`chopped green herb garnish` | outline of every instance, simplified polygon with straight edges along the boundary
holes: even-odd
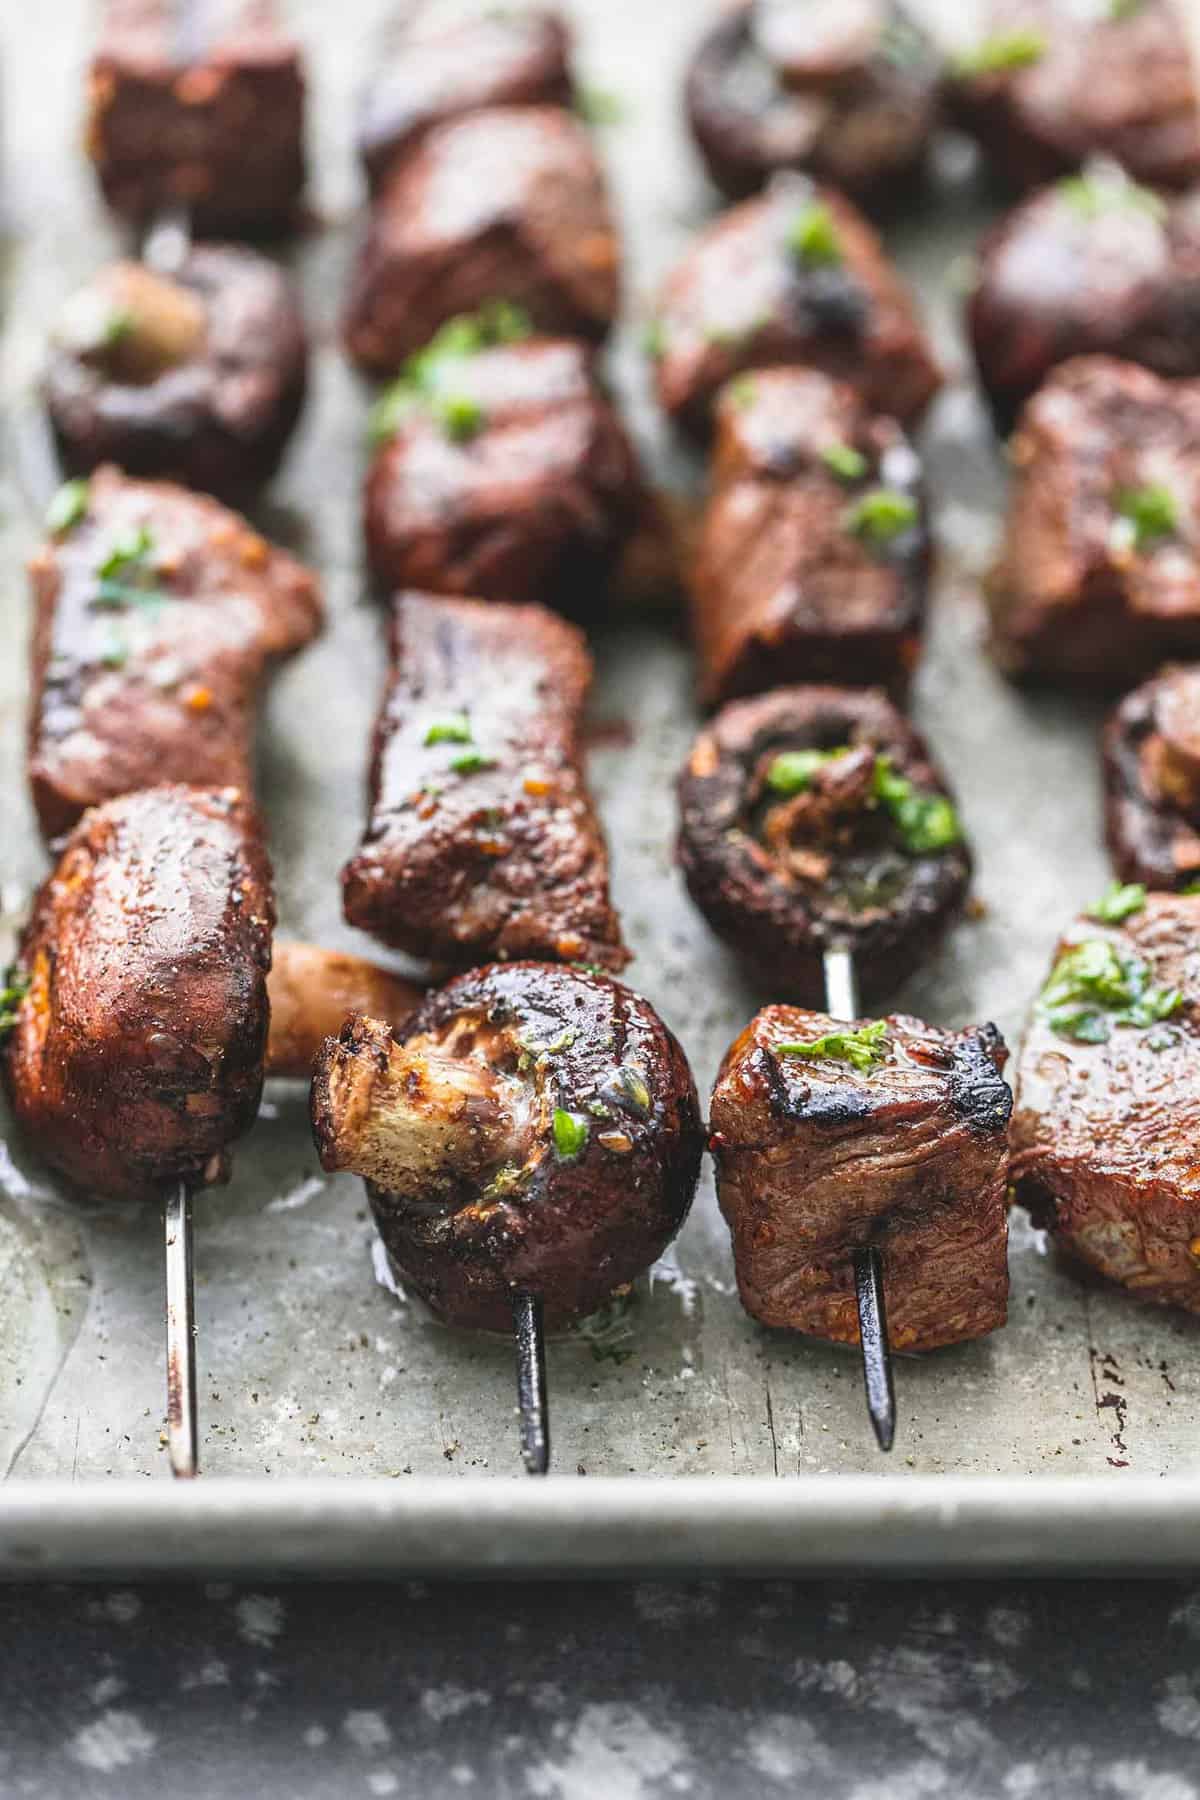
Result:
[[[968,77],[1015,71],[1038,63],[1048,48],[1048,40],[1043,33],[1031,28],[1017,28],[988,38],[955,59],[954,69],[961,76]]]
[[[936,854],[961,842],[961,828],[955,808],[947,796],[920,792],[910,781],[895,770],[889,757],[881,754],[876,760],[873,789],[875,798],[889,814],[899,833],[905,850],[914,855]]]
[[[795,1055],[811,1058],[825,1058],[847,1062],[858,1071],[866,1071],[886,1057],[888,1040],[886,1020],[871,1021],[855,1031],[831,1033],[809,1041],[785,1042],[774,1046],[776,1055]]]
[[[1108,17],[1110,21],[1120,23],[1138,15],[1142,10],[1145,0],[1109,0],[1108,9]]]
[[[108,316],[104,324],[103,341],[106,346],[114,346],[125,338],[134,328],[136,321],[133,314],[125,309],[114,309]]]
[[[847,755],[848,745],[830,750],[811,749],[782,752],[773,759],[767,770],[766,779],[768,785],[780,794],[791,795],[807,790],[818,770],[830,762]]]
[[[20,1007],[29,989],[31,978],[15,964],[11,964],[4,973],[4,985],[0,992],[0,1041],[7,1037],[17,1024]]]
[[[369,431],[373,442],[382,442],[394,434],[409,414],[425,411],[437,418],[449,436],[458,441],[475,434],[486,420],[482,409],[460,391],[465,363],[483,351],[529,337],[533,326],[525,310],[505,301],[493,301],[474,315],[461,315],[449,320],[426,346],[407,360],[398,379],[385,390],[370,412]]]
[[[868,492],[845,511],[842,522],[845,530],[872,547],[881,548],[888,546],[895,538],[916,527],[919,517],[918,504],[912,496],[895,489],[881,487]]]
[[[580,1155],[587,1145],[590,1127],[586,1117],[556,1107],[553,1116],[553,1135],[556,1154],[560,1160],[574,1159]]]
[[[1181,895],[1186,896],[1194,896],[1200,894],[1200,879],[1195,879],[1178,890]]]
[[[1058,183],[1058,192],[1077,212],[1087,219],[1094,219],[1113,212],[1130,211],[1142,212],[1158,220],[1164,219],[1168,210],[1160,195],[1131,181],[1117,170],[1110,173],[1077,175],[1065,178]]]
[[[1065,950],[1059,957],[1039,997],[1036,1010],[1057,1035],[1083,1043],[1106,1043],[1114,1027],[1148,1028],[1172,1016],[1183,1003],[1179,990],[1153,984],[1149,965],[1133,954],[1121,954],[1110,941],[1090,938]]]
[[[645,354],[653,360],[659,360],[665,355],[667,347],[667,333],[665,323],[660,319],[654,319],[647,322],[642,331],[642,347]]]
[[[45,517],[46,528],[55,536],[65,535],[86,515],[89,503],[89,482],[84,478],[78,478],[67,482],[58,488],[48,505]]]
[[[1133,546],[1140,551],[1175,532],[1178,522],[1178,509],[1175,497],[1169,489],[1159,484],[1151,484],[1141,488],[1121,491],[1116,497],[1115,512],[1131,534]]]
[[[468,442],[482,430],[486,422],[486,414],[477,401],[463,394],[453,394],[440,399],[435,404],[434,411],[447,436],[456,443]]]
[[[1088,916],[1100,922],[1112,924],[1119,923],[1144,909],[1148,892],[1143,884],[1123,884],[1114,880],[1103,897],[1088,910]]]
[[[621,1064],[618,1074],[621,1086],[635,1110],[644,1115],[649,1114],[651,1102],[649,1090],[640,1070],[631,1063]]]
[[[139,607],[154,613],[167,602],[168,596],[153,584],[155,541],[151,528],[144,524],[118,532],[109,542],[96,568],[98,579],[96,591],[91,603],[94,608],[114,608],[122,610]]]
[[[793,257],[807,267],[813,268],[841,266],[842,250],[834,220],[827,206],[815,200],[802,208],[790,225],[787,236],[787,246]]]
[[[600,127],[619,124],[627,117],[628,109],[621,97],[613,91],[595,86],[585,86],[577,90],[574,103],[576,112],[590,125]]]
[[[821,460],[839,480],[849,483],[857,480],[866,474],[869,466],[867,458],[851,445],[840,443],[827,445],[821,452]]]
[[[119,532],[109,543],[106,553],[96,567],[96,572],[102,579],[119,576],[132,568],[143,566],[154,547],[153,533],[145,524]]]
[[[460,753],[452,758],[449,767],[453,772],[463,775],[473,774],[493,766],[493,760],[476,748],[471,748]]]
[[[469,744],[473,739],[471,724],[466,714],[458,713],[433,722],[427,729],[423,741],[426,747],[445,742]]]
[[[757,397],[757,385],[752,376],[746,375],[737,378],[729,384],[727,391],[731,403],[740,410],[745,410],[754,404]]]

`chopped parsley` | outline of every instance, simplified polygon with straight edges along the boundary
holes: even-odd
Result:
[[[811,749],[781,752],[773,759],[766,772],[766,783],[775,791],[785,795],[793,795],[807,789],[816,773],[830,762],[844,757],[848,751],[848,745],[830,750]]]
[[[1108,9],[1108,17],[1111,22],[1120,23],[1138,15],[1142,10],[1145,0],[1109,0]]]
[[[153,581],[156,544],[153,532],[146,524],[118,531],[109,541],[96,566],[98,586],[91,605],[98,608],[127,609],[140,606],[153,612],[166,603],[168,597]]]
[[[880,487],[868,492],[845,511],[842,522],[845,530],[872,548],[886,548],[893,540],[916,527],[919,517],[918,502],[910,495],[895,489]]]
[[[1132,953],[1122,953],[1105,939],[1088,939],[1065,950],[1058,959],[1038,999],[1036,1011],[1057,1035],[1082,1043],[1106,1043],[1114,1027],[1146,1028],[1172,1016],[1182,1004],[1181,991],[1153,984],[1149,965]]]
[[[571,1160],[576,1158],[585,1150],[588,1140],[590,1127],[587,1117],[556,1107],[553,1116],[553,1137],[556,1156],[561,1160]]]
[[[1069,205],[1086,219],[1094,219],[1110,213],[1125,211],[1142,212],[1157,220],[1164,219],[1167,211],[1166,204],[1158,194],[1133,182],[1118,171],[1070,176],[1058,182],[1058,192]]]
[[[908,779],[898,773],[887,754],[876,758],[873,789],[874,798],[889,814],[896,827],[906,851],[914,855],[935,854],[960,843],[962,834],[956,810],[946,795],[919,792]]]
[[[1016,71],[1039,63],[1048,48],[1048,41],[1044,33],[1032,28],[1017,28],[989,37],[957,58],[954,65],[957,73],[964,78]]]
[[[840,481],[850,483],[862,478],[867,472],[869,466],[867,458],[853,446],[842,443],[833,443],[825,447],[820,453],[822,462]]]
[[[427,747],[446,742],[470,744],[473,740],[471,724],[466,714],[458,713],[430,723],[422,742]]]
[[[1132,542],[1133,547],[1140,551],[1173,534],[1178,526],[1178,507],[1174,494],[1162,484],[1151,484],[1141,488],[1124,490],[1117,495],[1115,503],[1117,535]]]
[[[462,775],[473,774],[493,766],[493,759],[487,756],[475,746],[463,751],[452,758],[449,765],[452,772]]]
[[[642,331],[642,347],[646,355],[652,360],[658,361],[666,354],[667,344],[667,331],[665,323],[660,319],[654,319],[647,322]]]
[[[888,1041],[886,1020],[871,1021],[855,1031],[831,1033],[809,1041],[795,1041],[778,1044],[774,1047],[776,1055],[795,1055],[810,1058],[824,1058],[847,1062],[858,1071],[866,1071],[886,1058]]]
[[[594,127],[612,126],[622,123],[628,115],[628,109],[621,96],[611,90],[589,85],[577,90],[574,103],[575,111],[588,124]]]
[[[757,384],[751,375],[740,376],[729,384],[727,391],[730,402],[740,410],[745,410],[754,405],[757,398]]]
[[[1144,909],[1148,892],[1143,884],[1123,884],[1114,880],[1103,897],[1089,909],[1087,916],[1099,922],[1111,924],[1120,923]]]
[[[634,1064],[626,1063],[620,1066],[618,1074],[622,1089],[636,1111],[644,1115],[649,1114],[651,1103],[649,1089],[639,1069]]]
[[[58,488],[48,505],[45,516],[45,528],[56,537],[66,535],[87,513],[89,502],[89,483],[84,477],[67,482]]]
[[[787,237],[787,247],[793,257],[807,268],[824,268],[840,266],[843,259],[841,245],[833,218],[827,206],[817,201],[812,201],[803,207],[789,226]]]
[[[452,441],[463,442],[476,435],[487,422],[483,408],[464,391],[463,382],[469,360],[483,351],[530,337],[533,324],[524,309],[497,299],[472,315],[459,315],[448,321],[425,347],[407,360],[398,379],[385,390],[370,412],[369,430],[372,441],[379,444],[392,436],[413,412],[424,412],[435,418]]]
[[[16,1026],[21,1004],[29,990],[30,978],[15,964],[11,964],[4,973],[4,985],[0,992],[0,1041],[7,1037]]]

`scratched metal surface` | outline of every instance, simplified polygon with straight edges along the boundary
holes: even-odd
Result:
[[[550,1349],[556,1467],[563,1472],[684,1478],[878,1475],[881,1505],[916,1474],[1028,1476],[1018,1502],[1034,1518],[1054,1477],[1102,1474],[1113,1485],[1198,1468],[1196,1325],[1075,1279],[1018,1218],[1012,1244],[1012,1323],[988,1341],[900,1365],[898,1449],[885,1466],[872,1447],[852,1356],[757,1328],[737,1306],[728,1247],[707,1171],[693,1216],[665,1264],[607,1335],[575,1335]],[[239,1155],[234,1183],[199,1203],[197,1238],[203,1460],[213,1487],[220,1475],[484,1478],[516,1471],[509,1347],[437,1328],[374,1278],[371,1230],[357,1183],[321,1175],[308,1135],[304,1094],[278,1088]],[[914,711],[954,775],[978,854],[983,919],[966,925],[895,1002],[947,1024],[992,1017],[1014,1039],[1059,924],[1103,886],[1093,708],[1013,693],[983,658],[977,580],[992,545],[1003,477],[967,381],[950,385],[925,434],[944,557]],[[363,602],[357,530],[364,394],[339,355],[333,325],[355,227],[358,190],[348,143],[353,93],[383,7],[377,0],[291,8],[311,53],[315,89],[316,189],[324,227],[295,252],[318,346],[314,400],[262,521],[322,570],[331,614],[329,634],[277,683],[261,730],[262,776],[285,932],[350,946],[356,938],[340,921],[337,870],[358,834],[367,732],[383,665],[376,613]],[[164,1481],[160,1229],[150,1214],[67,1204],[0,1118],[0,1476],[65,1482],[125,1475]],[[673,778],[696,724],[686,655],[669,621],[622,619],[598,633],[596,719],[629,728],[598,733],[591,769],[613,848],[616,894],[637,959],[630,974],[682,1037],[702,1088],[758,1000],[688,904],[672,862]],[[8,253],[3,391],[19,413],[52,308],[115,244],[75,146],[87,12],[80,0],[3,13]],[[633,344],[653,282],[714,204],[680,124],[677,101],[683,54],[700,10],[685,0],[576,0],[584,78],[620,94],[625,118],[602,134],[628,232],[630,317],[615,374],[649,455],[673,481],[689,473],[657,428]],[[35,535],[19,469],[0,472],[0,837],[4,902],[11,912],[43,870],[22,776],[26,609],[21,562]],[[956,275],[987,213],[961,180],[947,180],[935,206],[891,234],[951,366],[961,368]],[[589,1485],[572,1482],[570,1506],[587,1516]]]

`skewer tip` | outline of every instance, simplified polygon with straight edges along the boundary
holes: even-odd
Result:
[[[859,1318],[864,1380],[868,1411],[880,1451],[891,1451],[896,1431],[896,1413],[891,1353],[888,1338],[881,1255],[876,1245],[856,1250],[854,1257],[855,1287]]]
[[[550,1447],[546,1381],[542,1301],[530,1293],[518,1293],[513,1300],[514,1327],[517,1361],[517,1381],[521,1452],[526,1474],[543,1477],[549,1470]]]
[[[193,1479],[199,1473],[192,1240],[191,1191],[187,1184],[180,1182],[167,1193],[164,1205],[166,1276],[166,1352],[168,1452],[172,1474],[179,1479]]]

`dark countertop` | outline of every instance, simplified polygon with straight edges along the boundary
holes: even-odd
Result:
[[[663,1800],[667,1796],[819,1796],[821,1800],[1196,1800],[1200,1793],[1200,1588],[1096,1580],[1086,1583],[826,1585],[771,1582],[694,1584],[232,1587],[0,1589],[0,1797],[33,1800],[214,1800],[477,1796],[500,1800]]]

